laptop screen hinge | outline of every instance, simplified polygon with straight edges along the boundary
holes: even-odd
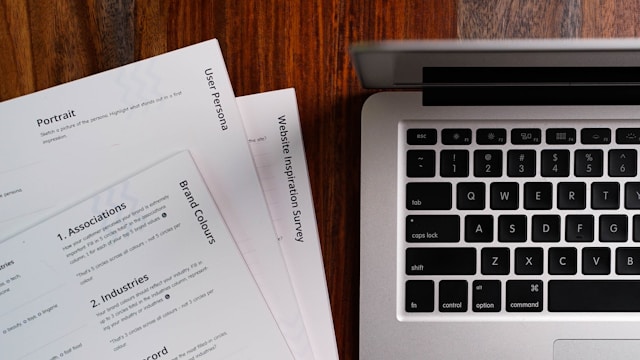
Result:
[[[640,104],[640,67],[577,67],[423,67],[423,102],[424,106],[435,105],[636,105]]]
[[[640,105],[640,85],[611,85],[565,86],[561,85],[551,86],[538,85],[530,86],[490,86],[480,85],[464,86],[423,86],[423,106],[469,106],[510,105],[514,106],[519,105]]]

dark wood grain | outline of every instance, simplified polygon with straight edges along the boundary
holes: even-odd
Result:
[[[232,0],[188,1],[83,0],[29,1],[0,0],[0,101],[22,95],[212,38],[218,38],[226,59],[231,80],[238,95],[295,86],[297,94],[339,350],[342,359],[356,359],[358,350],[359,205],[360,109],[364,100],[371,92],[360,89],[348,55],[348,46],[356,41],[386,39],[437,38],[603,37],[638,35],[640,7],[637,2],[609,0],[500,0],[492,1],[470,0],[370,0],[279,1],[271,0],[239,1]]]
[[[580,0],[564,0],[560,1],[544,0],[500,0],[494,1],[472,0],[459,0],[458,27],[458,33],[461,38],[542,38],[565,37],[578,37],[582,20]]]
[[[583,1],[583,25],[581,31],[581,37],[637,37],[640,33],[640,1],[591,0],[589,1]]]

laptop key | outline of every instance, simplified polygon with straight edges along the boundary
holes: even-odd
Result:
[[[590,248],[583,248],[582,253],[582,273],[585,275],[606,275],[610,274],[611,268],[610,249],[608,248],[588,247]]]
[[[469,154],[467,150],[443,150],[440,154],[440,173],[442,177],[467,177],[469,174]]]
[[[472,275],[476,273],[476,248],[408,248],[406,251],[406,275]]]
[[[515,260],[515,273],[518,275],[541,275],[543,272],[543,248],[523,247],[521,248],[516,248],[514,262]]]
[[[576,130],[572,128],[552,128],[546,130],[546,144],[576,144]]]
[[[536,154],[535,150],[509,150],[507,153],[507,172],[509,177],[534,177],[536,173]]]
[[[435,145],[437,141],[437,129],[407,129],[407,143],[410,145]]]
[[[566,215],[565,232],[565,238],[567,242],[592,242],[594,239],[594,216],[589,214],[589,215]]]
[[[431,280],[410,280],[405,283],[405,311],[410,312],[434,312],[434,282]]]
[[[460,239],[460,217],[457,215],[412,215],[406,217],[406,242],[458,242]]]
[[[509,273],[510,263],[510,253],[509,248],[494,248],[488,247],[481,250],[481,273],[484,275],[506,275]]]
[[[616,143],[621,144],[640,144],[640,128],[620,128],[616,130]]]
[[[548,284],[548,310],[551,312],[636,312],[640,311],[640,280],[551,280]]]
[[[452,207],[452,187],[451,183],[408,183],[406,186],[406,206],[408,210],[450,210]]]
[[[593,149],[589,150],[575,150],[575,175],[578,177],[601,177],[603,174],[603,157],[604,159],[603,151],[598,149]]]
[[[439,282],[439,308],[440,312],[467,312],[468,294],[468,283],[464,280],[444,280]]]
[[[620,205],[619,198],[619,183],[615,182],[598,182],[592,183],[591,190],[591,207],[594,209],[618,209]]]
[[[637,151],[634,149],[620,149],[616,150],[609,150],[609,176],[614,177],[631,177],[636,176],[637,172]]]
[[[541,312],[543,308],[543,282],[539,280],[508,280],[506,286],[506,310],[509,312]]]
[[[407,177],[435,177],[435,151],[431,150],[408,150],[407,153]]]
[[[513,129],[511,132],[511,140],[512,144],[517,145],[533,145],[541,143],[541,129],[529,128],[527,129]]]
[[[611,141],[611,130],[607,128],[586,128],[581,130],[581,140],[582,144],[609,144]]]
[[[442,143],[445,145],[467,145],[471,144],[472,140],[472,133],[471,129],[442,129]]]
[[[599,219],[599,240],[602,242],[627,242],[627,237],[628,219],[626,215],[601,215]]]
[[[541,155],[541,173],[543,177],[568,177],[570,172],[569,164],[570,152],[567,150],[542,150]]]
[[[616,248],[616,274],[621,275],[640,275],[640,248],[630,248]]]
[[[501,309],[501,282],[498,280],[475,280],[472,285],[473,291],[472,299],[473,303],[472,308],[474,312],[499,312]]]
[[[528,210],[549,210],[552,206],[552,202],[553,188],[551,183],[543,182],[532,182],[530,183],[525,183],[524,188],[525,195],[524,198],[524,208]]]

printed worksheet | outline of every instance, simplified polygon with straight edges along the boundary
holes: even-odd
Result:
[[[76,202],[79,198],[105,188],[125,174],[132,174],[158,158],[186,148],[191,152],[233,236],[296,358],[301,359],[310,358],[311,350],[295,296],[253,162],[236,101],[217,40],[211,40],[25,96],[0,103],[0,237],[0,241]]]
[[[159,360],[230,359],[293,359],[289,349],[189,153],[184,150],[0,244],[0,346],[2,360],[54,359],[155,359]]]
[[[272,218],[287,265],[305,324],[315,359],[338,359],[338,355],[332,316],[309,179],[295,93],[294,88],[240,97],[237,99],[247,134],[248,140]]]

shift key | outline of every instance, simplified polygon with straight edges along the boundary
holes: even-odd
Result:
[[[406,249],[406,275],[472,275],[476,273],[476,248],[439,248],[410,248]]]
[[[406,186],[406,206],[408,210],[450,210],[452,207],[452,187],[451,183],[423,182],[418,183],[408,183]]]
[[[411,215],[406,217],[406,242],[460,242],[460,217],[457,215]]]

